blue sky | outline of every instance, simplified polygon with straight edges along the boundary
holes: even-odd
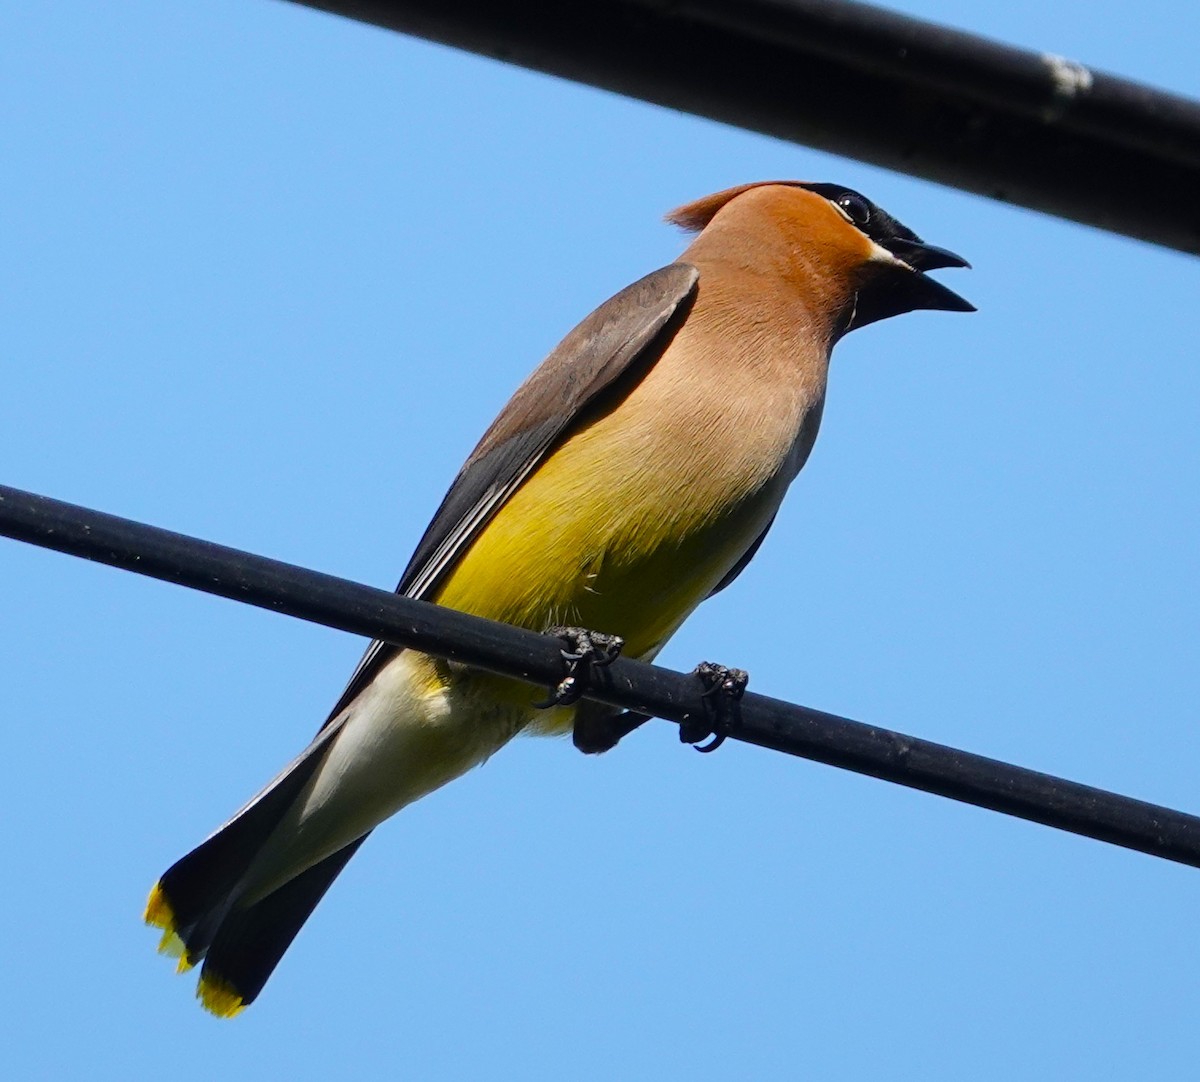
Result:
[[[684,242],[661,213],[712,189],[767,176],[833,180],[861,189],[924,236],[966,255],[977,269],[942,277],[980,306],[971,318],[922,312],[855,333],[837,348],[821,440],[760,556],[735,587],[701,609],[661,658],[680,669],[708,657],[749,668],[754,689],[1181,808],[1200,808],[1198,517],[1200,374],[1193,345],[1197,266],[1191,258],[271,0],[164,5],[126,0],[0,8],[4,166],[0,171],[0,353],[5,369],[0,481],[390,588],[457,466],[517,382],[577,320],[622,285],[675,257]],[[362,650],[352,637],[14,543],[0,543],[0,668],[7,693],[0,1051],[13,1077],[512,1078],[1194,1078],[1198,880],[1196,871],[738,744],[698,757],[661,722],[600,759],[583,759],[566,742],[524,740],[379,830],[318,910],[255,1007],[231,1024],[205,1016],[139,922],[146,891],[165,866],[208,833],[307,741]],[[1200,8],[1170,0],[1123,4],[1013,2],[980,10],[929,0],[903,9],[1196,96]]]

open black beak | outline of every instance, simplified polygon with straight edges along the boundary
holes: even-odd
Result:
[[[928,244],[922,241],[899,238],[889,238],[883,245],[890,251],[909,265],[921,271],[949,268],[970,268],[970,264],[960,256],[944,248]]]
[[[969,266],[966,260],[948,250],[918,241],[889,237],[885,247],[897,257],[897,263],[883,265],[876,277],[859,291],[854,312],[845,330],[856,329],[882,319],[916,310],[934,310],[972,312],[977,309],[971,303],[925,274],[925,270]]]

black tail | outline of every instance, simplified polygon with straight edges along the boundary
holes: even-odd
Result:
[[[313,866],[275,891],[248,907],[230,909],[218,926],[209,946],[201,973],[197,994],[206,1008],[219,1016],[232,1016],[255,1000],[300,929],[334,880],[368,835],[364,836]]]
[[[306,919],[365,836],[343,848],[250,906],[238,907],[245,876],[270,836],[315,773],[341,725],[328,725],[304,753],[222,827],[166,871],[151,893],[145,913],[146,922],[165,930],[159,950],[179,955],[181,971],[206,958],[198,993],[207,1007],[218,1014],[232,1014],[254,999]]]

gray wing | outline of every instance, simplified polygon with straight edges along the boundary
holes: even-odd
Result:
[[[694,300],[699,272],[690,264],[674,263],[649,274],[606,301],[575,328],[518,389],[464,464],[430,523],[401,578],[396,592],[415,598],[424,598],[439,584],[484,527],[583,414],[635,383],[658,359]],[[396,646],[376,641],[371,643],[325,724],[337,717],[398,651]]]
[[[762,531],[734,565],[706,597],[710,598],[723,590],[733,583],[739,576],[759,550],[775,520],[774,514]]]

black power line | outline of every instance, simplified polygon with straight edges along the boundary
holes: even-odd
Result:
[[[295,0],[314,7],[847,156],[1194,254],[1200,248],[1200,103],[1050,56],[1003,45],[980,37],[847,0],[591,0],[587,4],[547,0]]]
[[[365,636],[420,649],[544,686],[556,683],[563,674],[559,640],[410,599],[350,581],[0,485],[0,534]],[[749,692],[729,737],[833,765],[1200,868],[1200,818],[1030,770]],[[680,722],[706,713],[700,682],[688,675],[618,657],[603,673],[603,686],[587,690],[587,697]]]

